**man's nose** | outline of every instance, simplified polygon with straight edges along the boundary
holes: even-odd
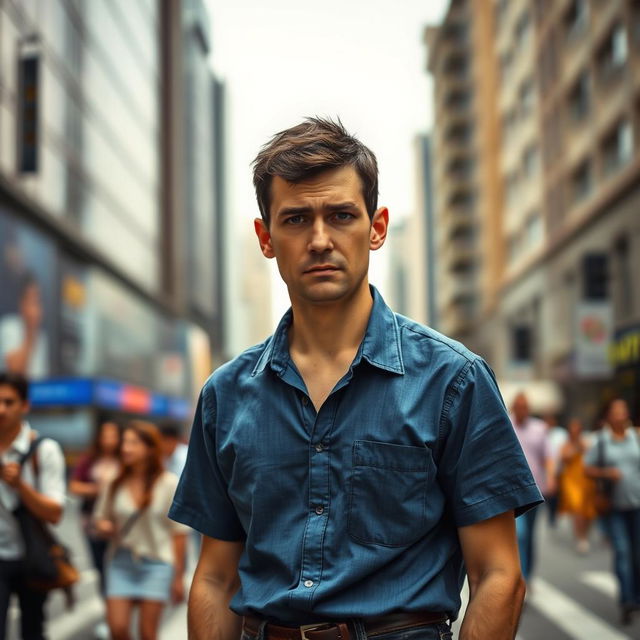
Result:
[[[311,236],[309,244],[309,250],[313,252],[324,252],[333,248],[333,246],[329,230],[322,219],[320,219],[315,221],[311,229]]]

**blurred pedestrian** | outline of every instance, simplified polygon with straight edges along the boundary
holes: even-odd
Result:
[[[614,569],[619,585],[619,595],[622,623],[627,624],[631,623],[632,612],[640,607],[640,430],[631,424],[628,406],[624,399],[616,398],[610,402],[606,415],[606,423],[585,458],[586,473],[592,478],[610,483],[611,509],[607,516],[607,530],[614,554]]]
[[[117,478],[103,490],[98,499],[94,514],[96,530],[110,541],[106,569],[107,619],[113,640],[129,640],[133,606],[139,604],[140,637],[146,640],[154,640],[157,636],[162,610],[167,602],[179,603],[184,597],[184,572],[187,528],[168,519],[167,514],[177,483],[177,477],[163,468],[161,439],[158,429],[151,423],[136,420],[128,423],[124,429],[121,449],[122,469]]]
[[[470,583],[470,600],[462,626],[462,636],[483,638],[514,637],[525,593],[519,565],[514,518],[542,501],[511,426],[489,365],[459,343],[392,311],[368,280],[369,253],[385,244],[389,219],[388,209],[377,205],[378,177],[375,155],[337,121],[313,118],[276,135],[262,150],[254,164],[254,180],[262,217],[253,222],[263,256],[276,259],[292,303],[272,337],[218,369],[203,387],[193,425],[187,459],[170,515],[205,534],[190,594],[188,616],[189,638],[337,640],[450,637],[449,621],[457,618],[465,570]]]
[[[104,557],[108,542],[94,530],[92,515],[97,497],[104,488],[116,478],[121,469],[120,453],[121,437],[121,430],[119,425],[112,421],[107,421],[100,424],[89,452],[80,459],[73,472],[69,486],[70,493],[81,498],[81,516],[82,524],[89,548],[94,566],[99,572],[101,591],[104,595],[105,582],[104,569]]]
[[[560,453],[561,465],[559,489],[560,500],[559,512],[570,514],[573,520],[573,528],[577,551],[582,554],[588,553],[589,549],[588,535],[590,526],[597,514],[594,503],[594,485],[592,480],[585,475],[584,460],[584,455],[589,446],[588,442],[583,433],[583,429],[581,421],[574,418],[569,422],[568,431],[568,440],[562,447]]]
[[[28,399],[28,381],[22,374],[0,372],[0,640],[5,640],[8,607],[12,593],[17,595],[21,613],[21,637],[25,640],[40,640],[44,638],[45,603],[47,592],[30,587],[24,565],[24,544],[19,524],[13,513],[21,504],[37,518],[46,524],[57,524],[62,517],[65,494],[65,465],[62,451],[58,443],[48,438],[36,443],[37,434],[31,429],[26,419],[30,407]],[[21,466],[20,462],[33,443],[38,445],[31,459]]]
[[[543,419],[547,426],[550,449],[556,468],[556,484],[557,490],[554,494],[545,496],[546,500],[545,505],[547,509],[548,519],[548,524],[554,529],[556,525],[561,487],[558,481],[561,463],[560,456],[560,452],[568,437],[566,429],[558,424],[557,416],[550,412],[544,415]]]
[[[528,399],[526,393],[520,391],[515,397],[512,404],[511,419],[514,430],[519,440],[536,483],[544,496],[553,496],[557,489],[557,465],[553,455],[546,425],[542,420],[531,416]],[[535,538],[535,527],[538,508],[528,511],[516,520],[516,527],[522,572],[525,579],[529,583],[535,564],[536,547]]]
[[[179,425],[174,422],[169,422],[160,426],[164,463],[166,470],[172,472],[179,478],[182,473],[186,461],[188,446],[181,440],[182,431]]]

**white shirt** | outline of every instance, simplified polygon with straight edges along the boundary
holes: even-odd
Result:
[[[36,452],[38,465],[38,480],[34,476],[33,464],[30,458],[23,466],[21,476],[24,482],[32,486],[39,492],[63,506],[65,498],[65,462],[61,447],[55,440],[45,439],[39,445]],[[12,513],[19,506],[19,497],[18,492],[0,479],[0,559],[7,560],[20,559],[25,554],[19,526]],[[22,455],[28,451],[32,438],[32,431],[28,423],[24,422],[19,433],[10,446],[0,457],[1,463],[18,462]]]
[[[173,536],[190,532],[190,528],[171,520],[167,517],[179,479],[171,472],[165,470],[158,478],[153,486],[151,503],[138,518],[119,542],[120,546],[128,548],[135,556],[155,560],[171,564],[175,563],[173,544]],[[94,510],[94,520],[108,519],[115,523],[117,531],[121,531],[130,518],[139,510],[126,486],[121,486],[113,498],[113,504],[109,505],[109,484],[101,492]]]
[[[165,468],[179,478],[181,475],[186,463],[188,447],[185,443],[178,443],[172,455],[165,460]]]

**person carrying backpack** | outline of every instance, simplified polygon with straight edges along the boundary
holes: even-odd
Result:
[[[28,380],[20,374],[0,372],[0,640],[5,640],[7,612],[12,593],[17,595],[21,612],[21,635],[24,640],[39,640],[44,638],[44,607],[48,590],[35,588],[30,582],[26,570],[24,542],[20,523],[14,514],[21,505],[36,519],[49,524],[57,524],[62,517],[65,494],[65,466],[63,454],[59,444],[51,439],[44,439],[37,445],[37,463],[21,463],[31,448],[36,435],[25,419],[30,409],[28,398]]]

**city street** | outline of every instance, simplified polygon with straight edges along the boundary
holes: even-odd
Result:
[[[593,548],[588,556],[579,556],[573,549],[570,538],[568,521],[561,521],[556,531],[547,530],[544,517],[539,517],[540,535],[538,542],[539,560],[537,575],[530,590],[521,623],[518,640],[631,640],[640,637],[640,613],[630,627],[622,627],[619,623],[619,615],[615,597],[616,584],[610,570],[609,550],[603,545],[599,531],[592,531]],[[78,535],[75,507],[72,502],[64,522],[60,528],[66,542],[74,550],[79,567],[83,569],[83,583],[76,589],[77,603],[72,612],[65,612],[61,597],[57,593],[50,601],[49,640],[93,640],[93,628],[102,618],[104,608],[97,594],[96,574],[89,568],[83,540]],[[161,640],[175,640],[186,639],[186,604],[166,609],[160,636]],[[19,637],[16,632],[17,612],[14,606],[11,611],[12,630],[8,637],[13,640]]]

